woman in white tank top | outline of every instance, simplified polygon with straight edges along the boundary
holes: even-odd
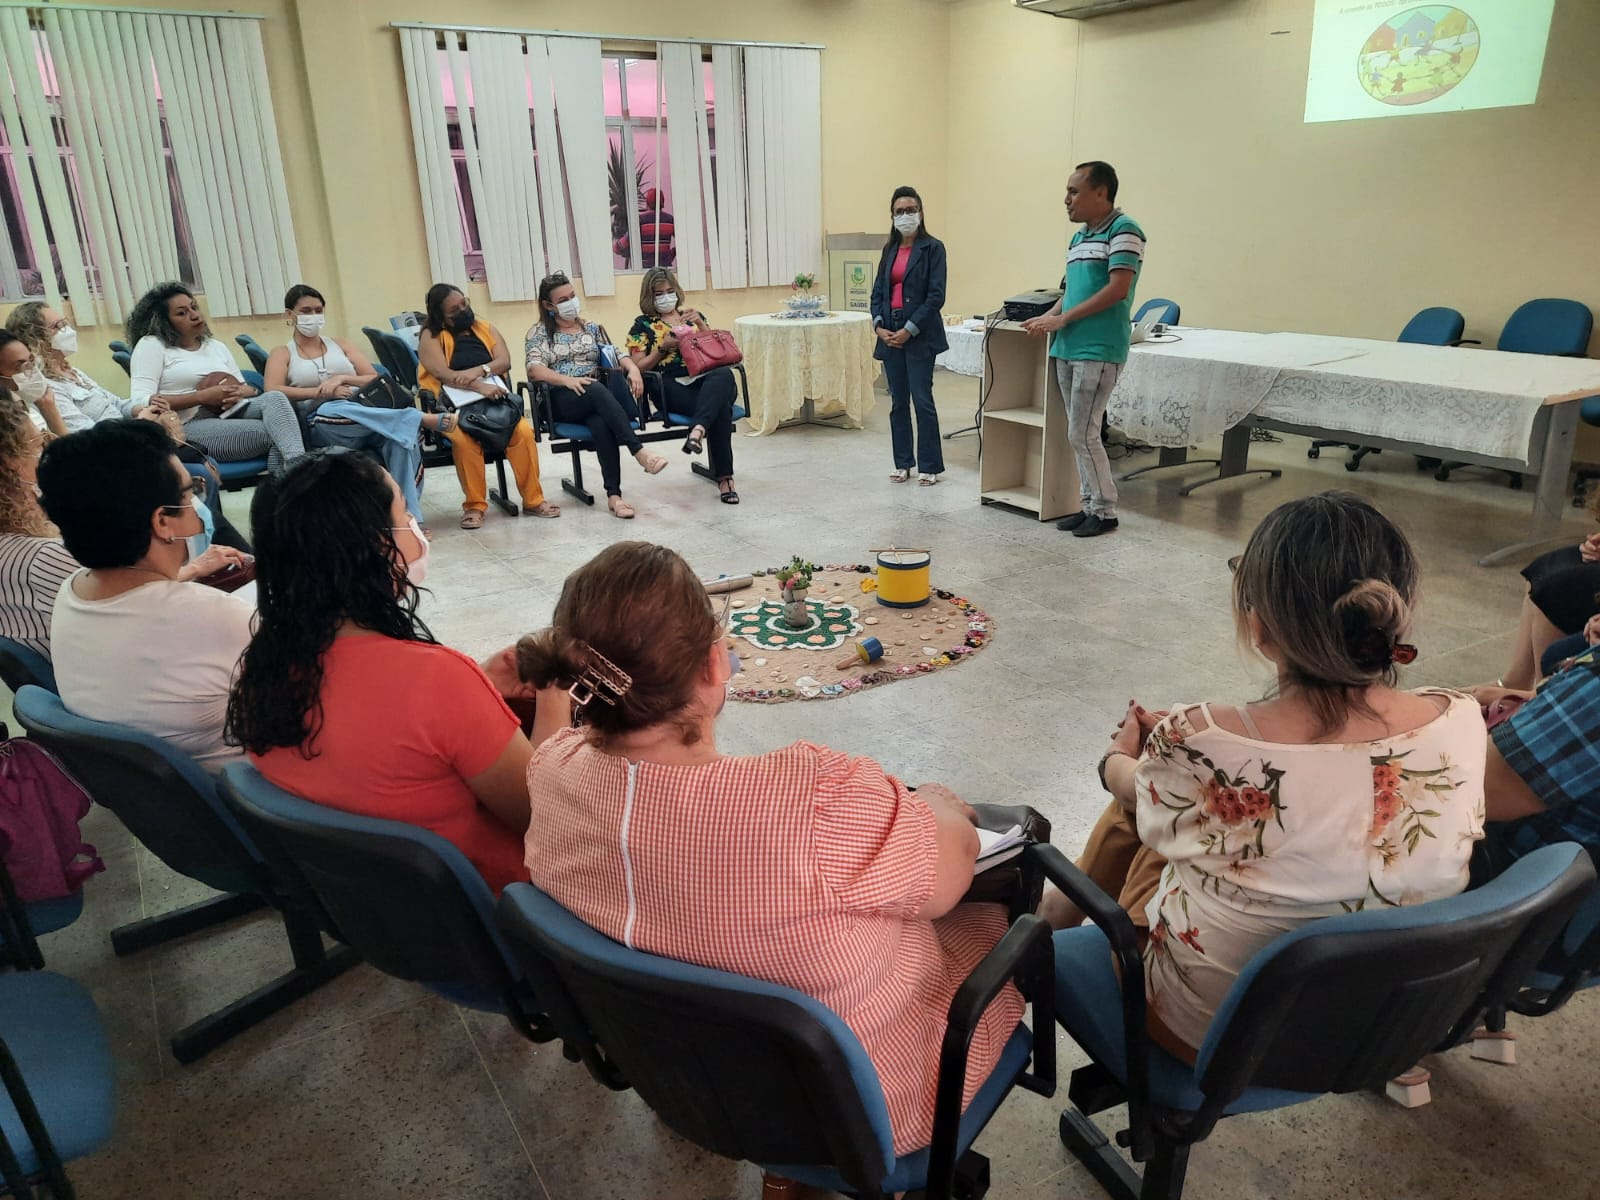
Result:
[[[314,287],[297,283],[285,296],[286,318],[294,332],[289,342],[270,351],[264,375],[268,388],[283,391],[307,423],[306,445],[313,448],[337,446],[368,451],[380,458],[401,489],[409,513],[426,527],[420,505],[422,471],[419,432],[422,428],[448,433],[455,423],[455,414],[422,413],[414,408],[393,409],[367,406],[349,399],[379,374],[367,358],[350,341],[325,335],[324,298]]]

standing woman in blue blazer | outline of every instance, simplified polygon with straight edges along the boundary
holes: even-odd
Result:
[[[891,199],[892,230],[883,250],[871,298],[871,312],[878,342],[873,355],[882,362],[892,400],[890,419],[895,470],[890,477],[895,482],[907,482],[914,466],[924,487],[936,484],[944,470],[941,440],[931,384],[936,356],[948,348],[941,309],[946,289],[946,251],[943,243],[929,234],[924,224],[921,198],[914,188],[904,186],[896,189]],[[916,420],[915,453],[913,457],[913,406]]]

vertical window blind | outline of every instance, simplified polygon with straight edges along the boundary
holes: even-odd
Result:
[[[820,97],[820,51],[814,47],[754,46],[679,40],[656,43],[654,51],[604,50],[600,37],[398,24],[431,267],[436,280],[482,274],[492,300],[531,300],[543,275],[556,269],[581,278],[586,295],[614,295],[617,273],[659,263],[673,266],[689,290],[786,284],[799,272],[817,270],[822,258]]]
[[[277,312],[284,292],[299,276],[298,255],[257,17],[195,15],[42,5],[0,8],[0,44],[8,71],[0,81],[0,135],[4,141],[8,197],[19,221],[0,246],[0,295],[13,299],[36,293],[58,307],[65,295],[80,325],[121,322],[141,292],[161,280],[181,277],[203,289],[213,316]]]

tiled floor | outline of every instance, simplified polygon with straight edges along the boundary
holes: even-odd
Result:
[[[938,488],[892,485],[883,403],[862,433],[808,427],[736,442],[743,505],[725,508],[683,462],[651,479],[627,465],[628,494],[641,515],[627,524],[558,495],[560,463],[545,459],[546,487],[567,509],[559,522],[493,516],[475,535],[455,529],[455,479],[432,471],[425,500],[436,533],[425,613],[443,641],[482,654],[545,622],[564,575],[616,537],[656,539],[680,549],[702,573],[738,572],[803,554],[817,561],[852,561],[887,543],[933,547],[936,580],[988,609],[998,630],[992,647],[959,668],[836,701],[728,708],[719,733],[724,750],[752,752],[802,737],[873,755],[912,780],[942,780],[969,798],[1032,803],[1054,820],[1057,843],[1075,852],[1102,804],[1092,767],[1126,701],[1251,697],[1262,676],[1244,664],[1232,638],[1225,563],[1258,519],[1283,498],[1348,486],[1374,499],[1412,532],[1427,566],[1414,681],[1466,684],[1500,672],[1521,588],[1515,572],[1473,566],[1483,549],[1516,540],[1528,501],[1482,471],[1440,485],[1391,452],[1347,475],[1336,456],[1307,463],[1301,439],[1254,451],[1286,469],[1282,480],[1233,482],[1180,499],[1176,471],[1126,485],[1122,530],[1098,541],[1075,540],[1019,514],[978,505],[975,438],[947,442],[950,474]],[[633,1095],[604,1092],[554,1048],[527,1046],[502,1022],[464,1011],[363,966],[191,1068],[179,1067],[163,1046],[173,1029],[285,970],[288,948],[266,915],[119,961],[105,937],[110,926],[187,903],[205,891],[157,863],[101,812],[90,837],[104,849],[110,869],[90,884],[86,917],[44,943],[50,965],[90,985],[113,1032],[121,1071],[117,1139],[72,1170],[83,1197],[465,1197],[554,1199],[754,1197],[757,1172],[703,1154],[669,1134]],[[1551,1020],[1518,1022],[1520,1067],[1493,1067],[1456,1052],[1435,1064],[1434,1104],[1408,1113],[1364,1093],[1226,1122],[1192,1157],[1190,1196],[1212,1198],[1548,1196],[1578,1194],[1599,1163],[1592,1116],[1600,1102],[1600,1003],[1591,992]],[[1057,1102],[1018,1092],[978,1144],[993,1160],[994,1196],[1040,1200],[1098,1194],[1056,1140]],[[976,382],[941,374],[937,382],[946,429],[967,423]],[[1063,1039],[1063,1073],[1080,1059]]]

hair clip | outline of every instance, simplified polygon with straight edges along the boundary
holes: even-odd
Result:
[[[1351,642],[1349,647],[1352,657],[1357,665],[1367,670],[1382,670],[1393,664],[1408,665],[1416,660],[1419,650],[1413,645],[1401,642],[1391,642],[1381,633],[1376,630],[1368,630]]]
[[[588,662],[581,674],[567,691],[575,707],[580,709],[597,699],[613,707],[632,688],[632,677],[587,643],[582,643]]]
[[[1391,657],[1393,662],[1403,665],[1408,665],[1415,661],[1418,655],[1417,647],[1410,644],[1397,642],[1392,646]]]

